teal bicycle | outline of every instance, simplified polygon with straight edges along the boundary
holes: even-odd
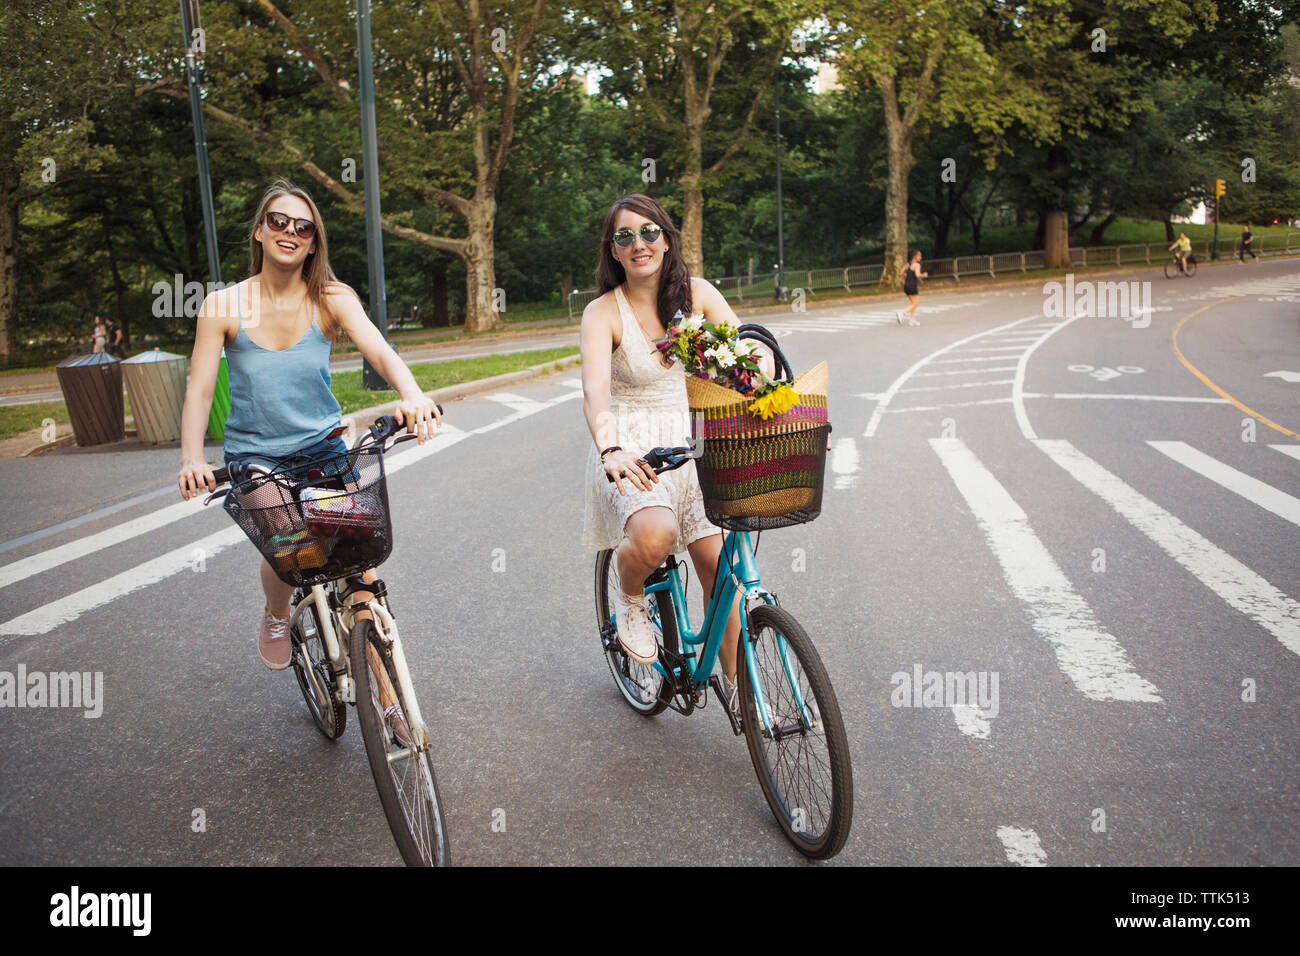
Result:
[[[614,550],[601,551],[595,565],[595,602],[601,643],[611,673],[625,702],[638,713],[651,718],[670,708],[686,716],[707,705],[710,686],[737,736],[745,735],[750,756],[767,802],[787,838],[808,858],[826,859],[841,851],[851,829],[853,788],[849,746],[836,696],[825,668],[803,626],[762,586],[749,531],[726,530],[713,589],[699,631],[691,629],[680,562],[672,555],[644,583],[650,618],[659,642],[659,658],[653,665],[641,665],[624,654],[615,627],[614,602],[620,584]],[[742,594],[740,649],[743,666],[737,666],[740,719],[729,708],[719,679],[712,673],[736,596]],[[657,474],[681,467],[695,456],[690,447],[655,449],[643,456]]]

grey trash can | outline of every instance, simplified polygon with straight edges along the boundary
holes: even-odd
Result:
[[[106,353],[91,353],[70,356],[56,366],[56,373],[73,428],[76,445],[87,446],[119,441],[125,437],[123,391],[121,362]]]
[[[140,443],[157,444],[178,441],[181,436],[181,416],[187,384],[188,359],[184,356],[155,349],[137,355],[121,362],[126,387],[130,398],[137,435]]]

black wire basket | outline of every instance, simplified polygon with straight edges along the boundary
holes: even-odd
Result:
[[[227,494],[223,505],[283,581],[293,587],[307,587],[352,575],[382,564],[392,552],[392,530],[381,444],[371,444],[347,452],[293,465],[244,479]]]

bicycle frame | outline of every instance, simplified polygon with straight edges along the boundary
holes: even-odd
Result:
[[[301,617],[308,606],[314,607],[321,639],[332,668],[336,673],[341,697],[345,703],[356,703],[356,686],[350,671],[350,658],[347,650],[358,610],[367,609],[371,612],[372,622],[381,640],[386,644],[394,644],[400,649],[400,639],[395,621],[381,598],[341,607],[337,613],[331,608],[330,593],[325,584],[318,584],[292,609],[291,626],[299,627]],[[430,742],[407,666],[404,653],[393,654],[393,662],[401,692],[411,711],[405,715],[417,750],[423,750]],[[304,668],[307,678],[315,686],[315,677],[310,668]],[[393,755],[389,760],[402,759],[402,755]],[[337,581],[328,586],[337,590]],[[327,697],[322,687],[316,690]]]
[[[746,668],[751,675],[757,675],[757,665],[749,635],[749,609],[753,601],[776,605],[776,598],[762,586],[748,532],[727,531],[724,537],[712,594],[706,604],[702,626],[698,632],[691,629],[684,588],[675,555],[669,557],[662,579],[649,582],[645,587],[645,592],[668,591],[674,605],[679,635],[683,645],[683,659],[692,687],[702,689],[707,685],[723,640],[733,604],[738,594],[742,595],[740,621],[741,625],[740,646],[743,650]],[[806,723],[811,724],[812,719],[798,683],[785,641],[778,636],[777,644],[786,675]],[[765,732],[772,733],[770,714],[762,682],[755,679],[750,682],[755,691],[760,718]],[[679,675],[676,667],[670,674],[660,659],[652,666],[674,686]]]

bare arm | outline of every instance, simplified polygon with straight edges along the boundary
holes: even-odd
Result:
[[[609,299],[601,297],[588,304],[584,310],[580,331],[581,374],[583,389],[583,412],[591,435],[599,452],[617,444],[617,421],[610,409],[613,339],[608,309],[612,307]],[[658,478],[651,469],[639,464],[637,457],[647,449],[622,449],[606,455],[601,462],[606,472],[613,476],[617,492],[624,495],[623,479],[646,491]]]
[[[198,493],[202,486],[214,492],[216,485],[212,470],[207,464],[204,455],[204,440],[223,348],[233,323],[231,318],[235,313],[230,297],[238,293],[237,287],[211,293],[204,300],[198,317],[195,341],[190,363],[190,376],[182,412],[181,427],[181,466],[177,481],[184,500]]]
[[[407,431],[418,435],[421,445],[433,432],[442,420],[435,403],[423,394],[407,366],[366,315],[357,296],[347,287],[340,284],[326,292],[324,303],[339,329],[345,332],[365,358],[399,394],[400,400],[395,416],[400,424],[406,425]]]

